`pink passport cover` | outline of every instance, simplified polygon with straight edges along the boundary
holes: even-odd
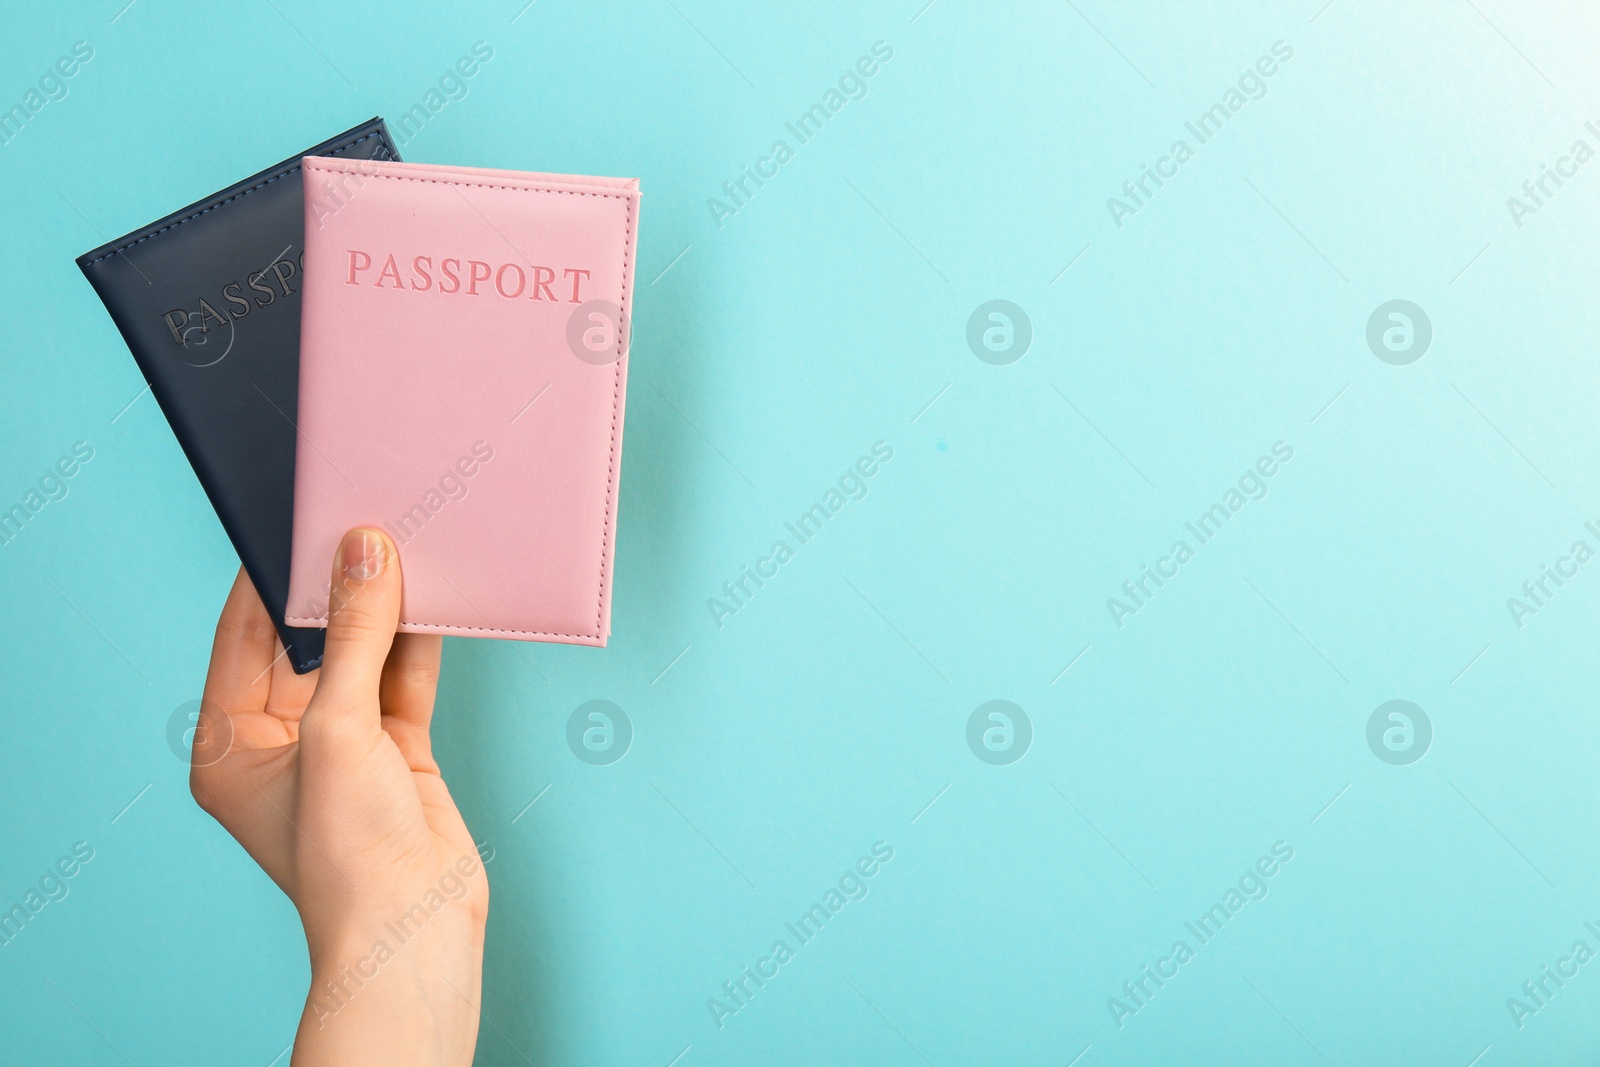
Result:
[[[306,228],[293,544],[287,623],[325,627],[332,557],[345,530],[362,525],[385,528],[398,545],[404,578],[401,631],[604,645],[610,631],[611,582],[639,194],[636,180],[306,157]]]

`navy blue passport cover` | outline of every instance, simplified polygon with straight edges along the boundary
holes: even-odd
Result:
[[[307,155],[386,160],[399,159],[381,117],[365,123],[77,259],[77,263],[107,309],[138,364],[271,617],[295,672],[304,673],[321,665],[325,631],[284,625],[291,547],[304,220],[301,158]]]

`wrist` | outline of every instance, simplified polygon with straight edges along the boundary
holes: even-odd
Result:
[[[484,921],[462,900],[431,914],[415,908],[402,914],[373,914],[340,924],[338,932],[310,939],[312,980],[295,1045],[294,1067],[311,1067],[318,1064],[471,1064],[478,1029],[484,935]]]
[[[405,907],[368,906],[355,912],[336,916],[302,916],[313,979],[328,981],[350,976],[358,986],[375,982],[378,975],[392,969],[414,972],[436,969],[453,979],[461,967],[481,966],[487,912],[466,899],[447,902],[433,910],[421,903]]]

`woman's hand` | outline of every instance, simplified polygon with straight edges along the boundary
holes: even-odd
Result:
[[[297,677],[281,653],[271,621],[243,570],[238,574],[219,621],[192,755],[191,788],[198,803],[227,829],[295,904],[304,923],[313,983],[296,1037],[293,1064],[470,1064],[476,1040],[488,884],[479,854],[432,758],[429,731],[440,662],[441,637],[397,633],[403,579],[396,549],[383,533],[360,528],[345,535],[334,562],[325,661],[319,671]]]

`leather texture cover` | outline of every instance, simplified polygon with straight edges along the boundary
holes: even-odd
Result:
[[[305,446],[298,450],[289,624],[326,625],[330,559],[344,531],[359,525],[385,528],[398,546],[405,579],[400,630],[604,646],[610,631],[611,586],[639,196],[637,181],[429,165],[306,159],[306,288],[303,300],[299,417]],[[323,203],[320,189],[349,189],[339,202]]]
[[[79,258],[77,262],[120,330],[276,626],[287,655],[297,673],[312,670],[322,662],[324,632],[282,624],[288,597],[296,436],[297,366],[303,269],[304,188],[300,175],[302,153]],[[362,159],[398,159],[382,119],[375,118],[310,150],[309,154]],[[331,550],[323,568],[332,568]]]

